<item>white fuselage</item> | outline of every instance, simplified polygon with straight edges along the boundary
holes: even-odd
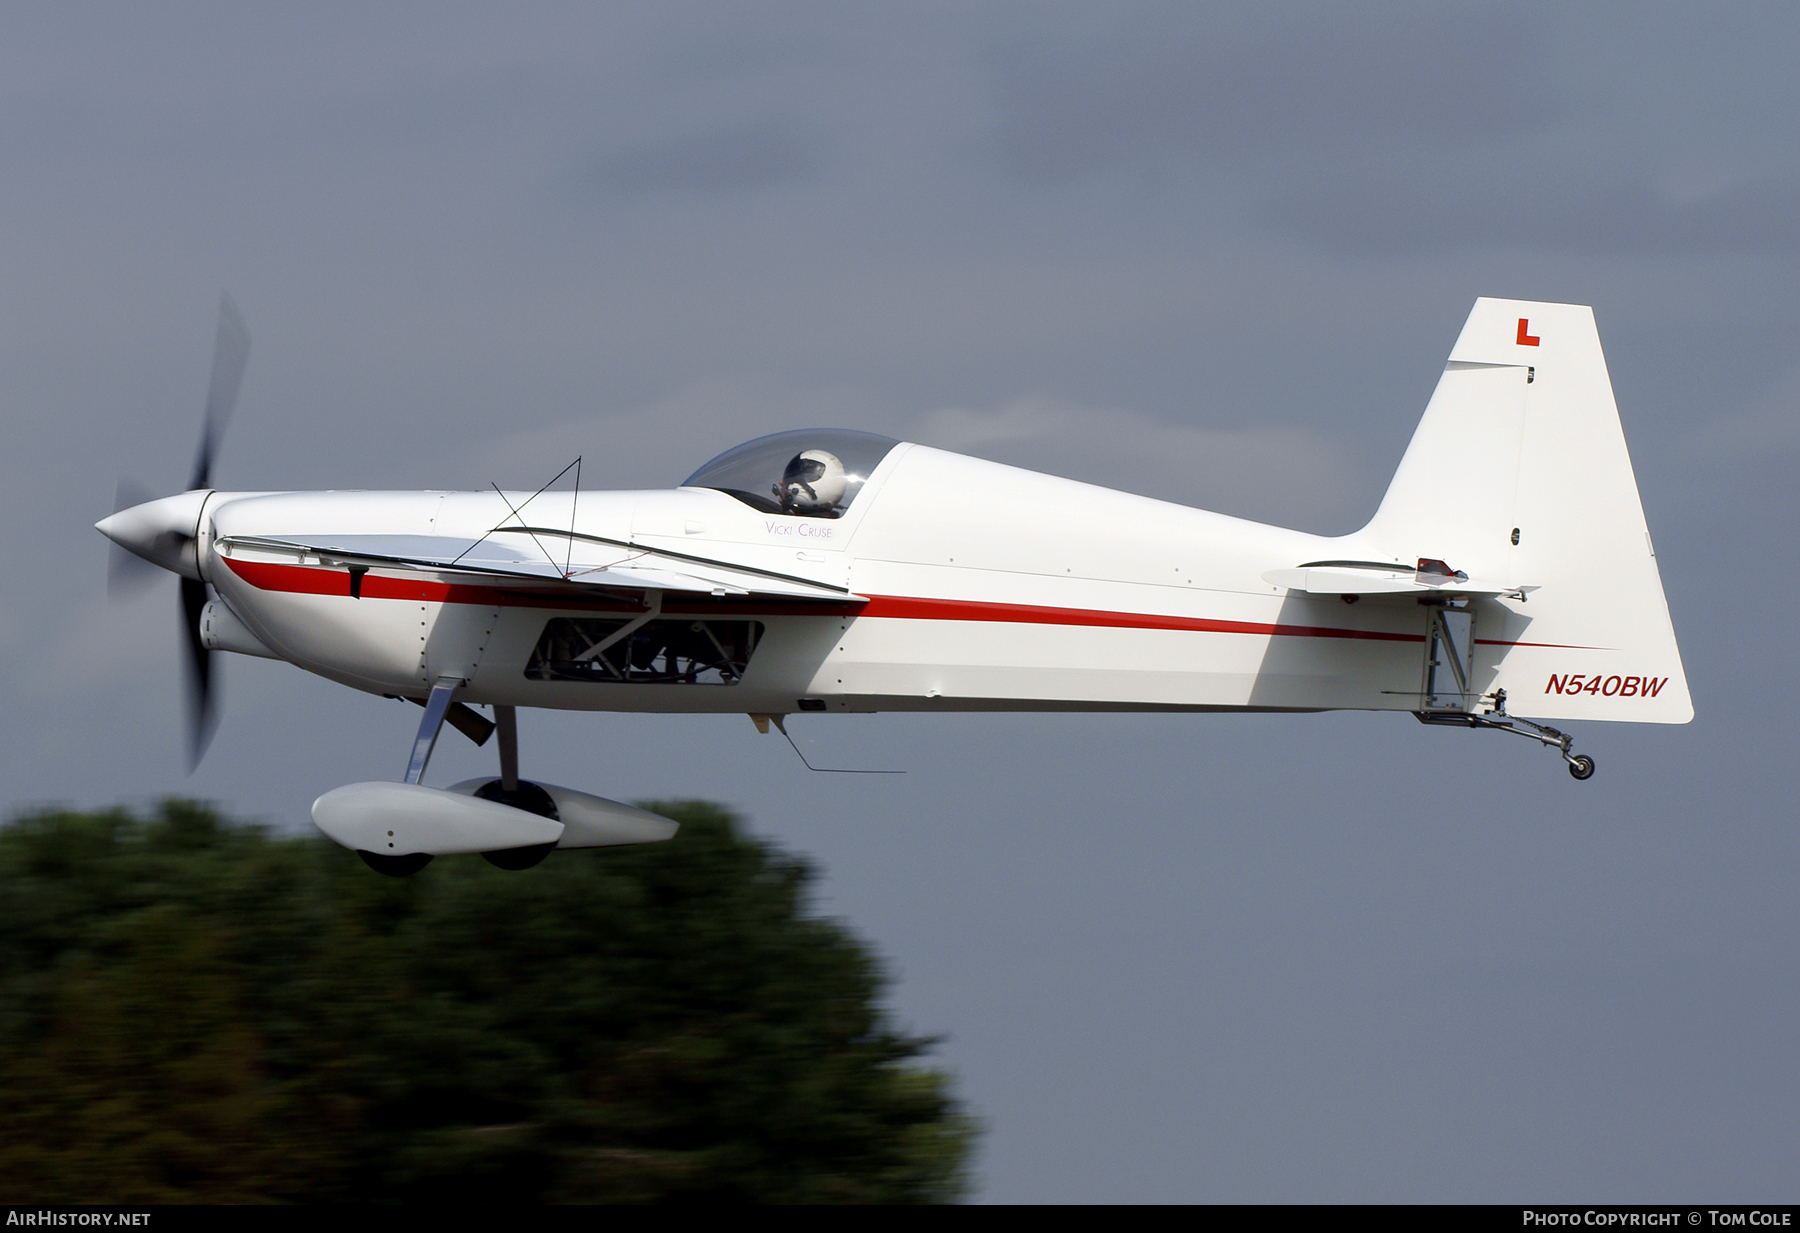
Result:
[[[765,513],[713,489],[538,495],[529,521],[662,551],[733,563],[848,589],[844,602],[664,593],[659,620],[753,621],[760,628],[740,680],[726,683],[562,681],[527,674],[549,620],[629,617],[646,611],[643,598],[619,594],[555,597],[422,570],[370,569],[353,598],[350,573],[339,564],[220,541],[357,533],[479,537],[525,498],[488,492],[214,494],[202,519],[200,554],[205,579],[275,657],[372,693],[420,696],[442,677],[465,681],[457,697],[469,702],[568,709],[670,712],[1089,709],[1417,709],[1426,615],[1411,596],[1355,602],[1288,591],[1261,578],[1269,569],[1354,554],[1356,546],[914,445],[900,445],[881,463],[852,507],[836,520]],[[1508,636],[1509,605],[1488,600],[1483,645]]]

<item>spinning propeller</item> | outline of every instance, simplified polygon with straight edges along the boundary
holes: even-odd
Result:
[[[109,562],[109,591],[115,598],[139,588],[152,574],[147,564],[179,574],[191,771],[205,753],[217,723],[217,698],[213,683],[212,652],[200,641],[199,620],[208,598],[207,585],[200,576],[197,548],[199,521],[210,488],[212,466],[241,388],[251,343],[242,315],[228,296],[222,296],[204,423],[188,491],[157,500],[127,479],[119,482],[113,515],[95,525],[114,543]]]

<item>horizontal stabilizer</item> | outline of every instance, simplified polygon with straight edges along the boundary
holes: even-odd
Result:
[[[1275,586],[1317,595],[1367,595],[1390,594],[1441,595],[1448,598],[1471,596],[1503,596],[1521,600],[1539,587],[1473,579],[1439,561],[1421,559],[1412,569],[1398,563],[1347,561],[1316,562],[1292,568],[1271,570],[1262,574],[1263,580]]]

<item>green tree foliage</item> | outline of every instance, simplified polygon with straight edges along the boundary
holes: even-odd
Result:
[[[628,1201],[918,1202],[958,1198],[974,1136],[941,1074],[915,1061],[930,1042],[895,1032],[878,1007],[883,980],[869,951],[838,923],[807,915],[808,866],[743,834],[729,813],[697,801],[652,806],[684,824],[672,843],[557,855],[527,873],[500,872],[477,858],[444,858],[413,879],[381,878],[337,846],[227,823],[205,805],[170,800],[147,819],[121,812],[40,812],[0,827],[0,1193],[15,1202]]]

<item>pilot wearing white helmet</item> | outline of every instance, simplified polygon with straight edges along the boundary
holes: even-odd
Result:
[[[831,513],[846,491],[846,474],[842,463],[833,453],[819,449],[809,449],[798,454],[788,463],[780,482],[771,488],[784,513],[819,516]]]

